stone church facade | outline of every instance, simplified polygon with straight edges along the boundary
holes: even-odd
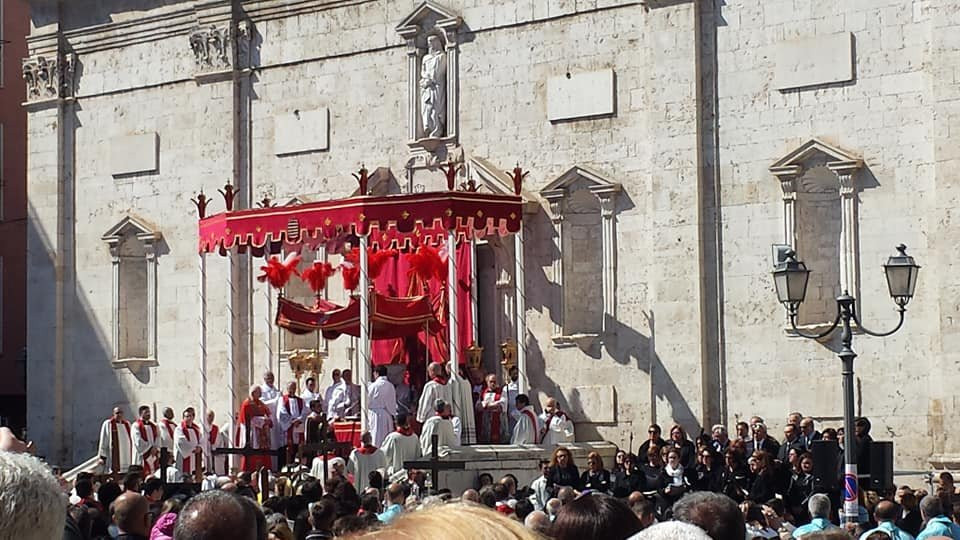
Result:
[[[498,369],[501,343],[517,342],[516,306],[524,306],[526,374],[537,400],[555,395],[577,420],[578,439],[630,444],[629,433],[643,439],[647,422],[680,423],[691,433],[759,414],[777,431],[793,409],[837,427],[842,409],[836,343],[807,341],[792,335],[771,286],[772,244],[792,244],[814,273],[799,322],[814,329],[833,320],[833,298],[844,288],[858,297],[865,325],[886,329],[897,321],[880,266],[902,241],[923,267],[904,330],[887,339],[857,336],[857,411],[873,419],[875,439],[895,439],[898,468],[950,462],[959,456],[956,344],[960,343],[960,278],[954,275],[960,191],[960,16],[950,0],[576,0],[213,0],[33,2],[29,55],[23,60],[28,116],[28,434],[52,461],[74,464],[92,456],[98,425],[116,404],[133,413],[138,405],[213,408],[221,423],[263,369],[280,365],[282,381],[290,376],[281,355],[318,344],[275,333],[272,293],[253,278],[262,259],[207,257],[202,280],[192,199],[202,189],[213,198],[210,213],[224,210],[216,189],[232,183],[242,209],[266,197],[278,204],[352,196],[357,187],[350,174],[364,164],[373,172],[374,193],[429,191],[444,186],[437,164],[452,161],[485,190],[509,190],[505,171],[519,164],[528,171],[522,264],[523,299],[514,294],[518,258],[513,242],[488,242],[477,249],[478,336],[487,369]],[[432,118],[423,114],[425,58],[436,52],[440,102]],[[319,343],[326,373],[353,362],[349,339]],[[206,358],[206,393],[202,393],[200,357]],[[342,302],[346,295],[334,286],[329,298]]]

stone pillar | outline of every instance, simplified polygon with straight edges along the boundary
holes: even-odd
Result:
[[[771,170],[780,182],[784,208],[783,231],[783,243],[796,249],[796,212],[797,190],[797,179],[802,175],[803,171],[802,167],[797,165],[773,168]]]
[[[112,359],[115,363],[119,358],[119,344],[120,340],[119,331],[119,315],[120,299],[119,295],[120,273],[120,269],[119,244],[109,245],[109,249],[112,257],[112,285],[111,294],[112,298],[111,325],[112,351]]]
[[[418,85],[419,77],[419,64],[420,52],[416,45],[416,39],[417,29],[415,28],[400,33],[406,40],[407,66],[408,68],[408,99],[407,103],[408,133],[408,139],[413,142],[419,138],[419,89]],[[412,192],[412,179],[410,179],[411,183],[410,188]]]
[[[554,245],[556,256],[552,262],[552,274],[557,292],[554,299],[553,328],[553,337],[564,335],[564,312],[565,308],[564,293],[563,242],[564,200],[566,196],[565,190],[554,190],[542,193],[550,205],[550,216],[554,231]]]
[[[617,262],[616,221],[616,211],[617,195],[621,189],[619,183],[605,186],[599,186],[590,190],[600,199],[602,228],[602,280],[603,312],[602,330],[604,334],[611,333],[615,327],[614,322],[616,318],[616,284]]]
[[[850,294],[856,298],[859,298],[859,269],[857,264],[859,247],[858,242],[858,225],[856,191],[856,174],[860,167],[860,162],[833,162],[826,166],[838,176],[841,207],[840,270],[841,290]]]
[[[157,293],[158,295],[156,242],[158,236],[150,234],[142,234],[137,237],[143,242],[147,269],[147,342],[148,358],[157,360]],[[205,325],[205,295],[204,297],[203,316]],[[205,263],[202,271],[205,273]]]

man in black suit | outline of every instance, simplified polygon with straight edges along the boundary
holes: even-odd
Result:
[[[753,440],[747,443],[745,447],[745,454],[748,457],[758,450],[763,450],[769,453],[773,456],[779,455],[780,445],[777,441],[768,435],[766,426],[761,423],[756,423],[752,425],[753,433]]]
[[[777,454],[777,459],[783,463],[788,463],[789,459],[789,453],[790,449],[795,449],[798,455],[804,451],[804,446],[799,436],[797,426],[793,424],[787,424],[784,429],[784,433],[785,439]]]
[[[800,423],[800,438],[804,448],[807,451],[811,451],[813,442],[822,439],[822,434],[815,429],[815,423],[813,417],[804,417]]]
[[[913,490],[907,486],[903,486],[896,491],[895,502],[901,506],[901,517],[895,523],[898,528],[916,537],[922,529],[922,517],[918,506],[918,502]]]

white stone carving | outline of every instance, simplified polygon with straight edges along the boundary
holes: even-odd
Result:
[[[76,56],[72,54],[67,54],[60,57],[49,58],[41,55],[22,59],[22,73],[27,87],[26,92],[28,102],[69,97],[73,95]]]
[[[128,215],[102,235],[102,240],[107,243],[112,257],[112,327],[113,361],[114,367],[128,367],[135,369],[144,364],[155,364],[157,357],[157,245],[163,236],[157,230],[140,219]],[[146,283],[145,298],[140,298],[146,302],[146,355],[142,357],[127,357],[121,353],[121,310],[124,300],[121,296],[121,263],[122,257],[121,248],[124,242],[132,239],[142,243],[144,257],[146,261]]]
[[[853,154],[817,139],[811,139],[794,150],[770,166],[769,170],[780,182],[784,204],[783,231],[783,243],[797,248],[798,242],[798,227],[796,217],[797,191],[805,174],[811,169],[811,165],[824,165],[836,175],[837,187],[834,193],[839,195],[841,208],[841,228],[839,253],[840,275],[840,291],[847,291],[855,297],[859,297],[860,278],[859,272],[858,221],[857,214],[856,175],[864,166],[863,160]]]
[[[775,47],[775,64],[774,83],[777,90],[785,90],[827,84],[847,82],[854,80],[854,67],[853,34],[846,32],[836,34],[782,42]]]
[[[428,51],[423,57],[421,62],[420,83],[420,110],[423,134],[428,137],[438,138],[445,134],[446,112],[446,55],[443,50],[440,36],[432,35],[427,38]]]
[[[195,29],[190,34],[190,45],[194,55],[197,68],[202,71],[216,71],[232,69],[232,52],[231,45],[232,39],[230,27],[226,26],[213,26]]]
[[[601,285],[603,305],[602,320],[596,326],[602,329],[602,334],[607,335],[615,332],[616,308],[617,238],[616,231],[616,198],[622,188],[620,184],[612,181],[600,172],[585,166],[575,166],[542,189],[540,195],[549,202],[551,220],[555,228],[555,249],[559,255],[553,262],[553,280],[556,284],[555,310],[553,342],[559,346],[568,346],[575,343],[588,342],[582,338],[594,338],[595,334],[582,332],[577,328],[571,328],[567,321],[565,280],[566,266],[572,264],[572,250],[566,249],[568,233],[577,231],[566,231],[572,195],[585,189],[597,198],[601,221]]]

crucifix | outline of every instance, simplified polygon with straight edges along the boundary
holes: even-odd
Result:
[[[435,491],[439,489],[439,472],[442,470],[465,470],[465,462],[461,461],[440,461],[438,454],[438,435],[434,433],[431,437],[431,451],[429,460],[422,460],[406,461],[402,464],[407,470],[417,468],[430,470],[432,477]]]

